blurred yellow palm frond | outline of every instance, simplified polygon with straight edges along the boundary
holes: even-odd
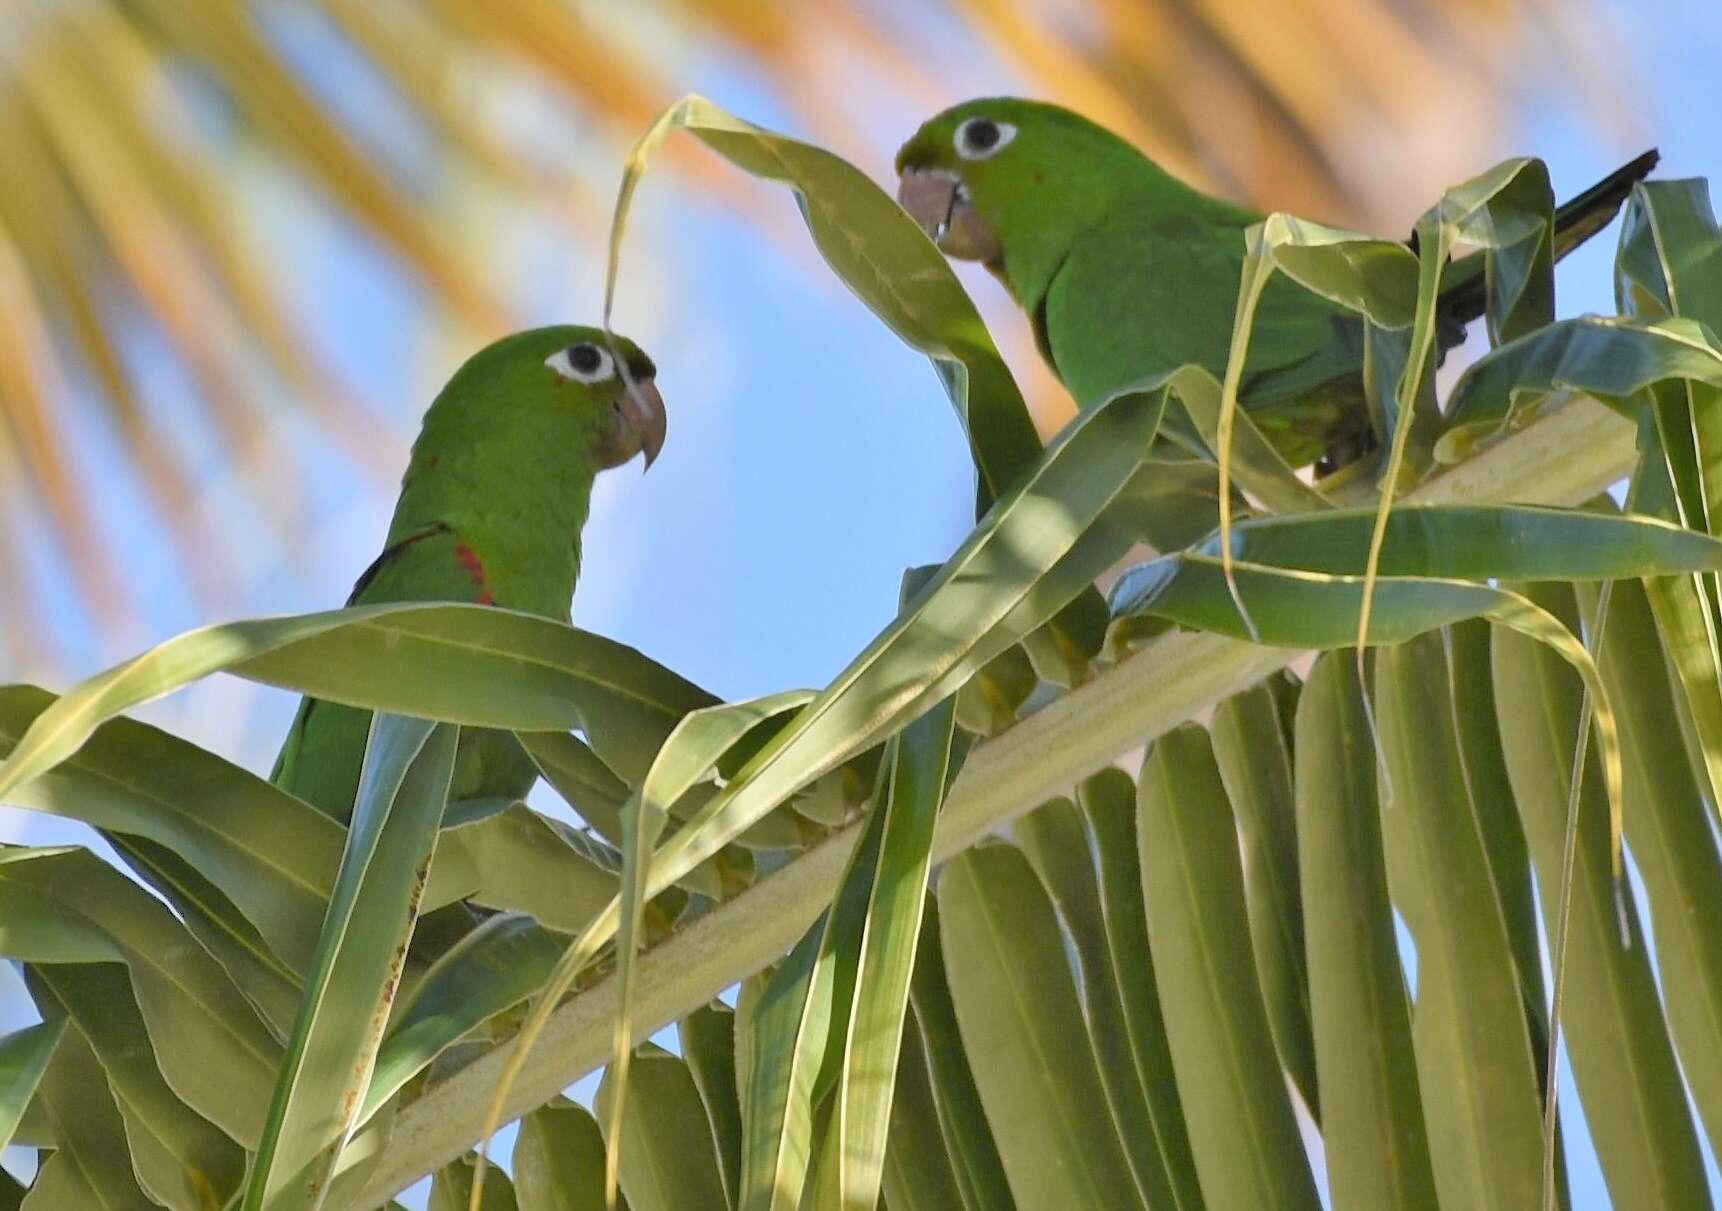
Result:
[[[720,59],[769,82],[811,135],[882,166],[913,118],[996,81],[1063,101],[1121,129],[1177,171],[1231,195],[1340,221],[1403,220],[1408,204],[1487,157],[1503,97],[1555,56],[1531,44],[1591,54],[1578,29],[1593,13],[1512,0],[960,0],[925,5],[836,0],[639,0],[625,5],[567,0],[306,0],[33,0],[0,9],[0,532],[0,560],[11,561],[23,528],[39,517],[93,622],[110,623],[131,608],[89,504],[99,490],[67,449],[76,421],[106,425],[172,537],[184,576],[218,609],[227,581],[217,543],[204,541],[199,471],[162,428],[131,347],[140,331],[167,351],[193,389],[197,418],[227,457],[262,481],[282,474],[257,384],[265,382],[360,465],[383,466],[380,422],[362,408],[289,315],[293,264],[241,202],[236,164],[265,164],[395,256],[474,340],[516,323],[502,275],[472,242],[438,230],[435,195],[452,179],[478,179],[509,197],[556,198],[566,215],[602,216],[616,176],[535,162],[485,103],[486,83],[508,75],[555,99],[577,127],[617,153],[688,82],[688,65]],[[375,78],[426,132],[435,170],[412,179],[368,141],[348,110],[284,47],[283,24],[309,21]],[[669,162],[701,193],[748,204],[738,182],[686,147],[669,149]],[[0,617],[16,660],[37,603],[24,586],[0,597]]]

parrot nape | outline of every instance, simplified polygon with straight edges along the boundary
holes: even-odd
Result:
[[[633,343],[588,327],[556,326],[517,333],[482,349],[462,365],[428,409],[411,454],[383,551],[357,580],[347,605],[424,601],[497,605],[567,621],[580,563],[581,537],[595,475],[643,453],[648,469],[662,447],[667,422],[652,363]],[[369,730],[370,712],[308,697],[302,703],[272,773],[272,782],[345,822],[352,811]],[[536,768],[510,733],[466,728],[460,738],[449,799],[523,797],[536,781]]]
[[[926,122],[898,153],[899,201],[948,256],[984,262],[1031,318],[1039,348],[1081,408],[1098,404],[1121,388],[1195,362],[1219,377],[1224,374],[1245,252],[1245,230],[1266,216],[1199,192],[1176,179],[1120,137],[1073,112],[1048,103],[993,97],[957,105]],[[1365,449],[1372,439],[1363,389],[1363,327],[1359,318],[1276,273],[1261,296],[1239,393],[1240,403],[1289,463],[1306,466],[1337,448]],[[1607,225],[1634,187],[1658,162],[1652,150],[1555,211],[1553,253],[1557,260]],[[1465,257],[1447,267],[1438,315],[1441,351],[1463,340],[1463,326],[1485,311],[1481,257]]]

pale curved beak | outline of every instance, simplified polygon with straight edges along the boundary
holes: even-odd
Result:
[[[651,377],[635,377],[619,399],[613,404],[613,423],[611,431],[598,449],[597,458],[600,469],[612,468],[626,463],[637,453],[643,453],[645,469],[649,469],[663,447],[667,429],[667,416],[663,399]]]
[[[975,209],[961,181],[945,169],[908,167],[901,172],[897,197],[899,203],[945,254],[959,259],[994,262],[1002,251],[997,235]]]

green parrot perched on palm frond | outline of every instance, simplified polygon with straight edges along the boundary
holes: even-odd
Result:
[[[587,327],[557,326],[522,332],[488,346],[463,364],[427,411],[412,453],[383,551],[357,580],[347,605],[432,601],[497,605],[567,621],[580,563],[581,537],[595,475],[643,453],[648,468],[662,448],[667,422],[652,363],[633,343]],[[272,773],[273,782],[332,816],[345,821],[352,811],[369,729],[370,712],[310,698],[303,701]],[[523,797],[537,778],[536,768],[510,734],[469,728],[460,739],[449,799]]]
[[[1225,369],[1249,228],[1264,215],[1202,193],[1180,182],[1118,136],[1061,106],[1018,99],[990,98],[954,106],[925,123],[898,153],[899,201],[948,256],[986,263],[1031,318],[1039,347],[1081,408],[1095,405],[1124,387],[1195,362],[1221,378]],[[1364,336],[1360,318],[1276,274],[1260,300],[1238,398],[1251,417],[1292,466],[1307,465],[1338,449],[1366,449],[1372,438],[1362,379]],[[1556,260],[1607,225],[1631,190],[1658,162],[1652,150],[1555,211],[1553,253]],[[1481,256],[1458,258],[1446,271],[1437,318],[1442,351],[1463,339],[1463,326],[1485,311],[1485,285]]]

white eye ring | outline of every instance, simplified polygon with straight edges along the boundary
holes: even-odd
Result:
[[[545,359],[545,365],[567,379],[584,384],[594,384],[608,380],[614,376],[614,362],[610,353],[595,343],[587,341],[557,351]]]
[[[1017,132],[1017,128],[1013,125],[977,115],[961,123],[954,133],[954,146],[959,156],[965,160],[976,161],[989,158],[1009,144]],[[991,142],[987,141],[986,131],[991,133]]]

